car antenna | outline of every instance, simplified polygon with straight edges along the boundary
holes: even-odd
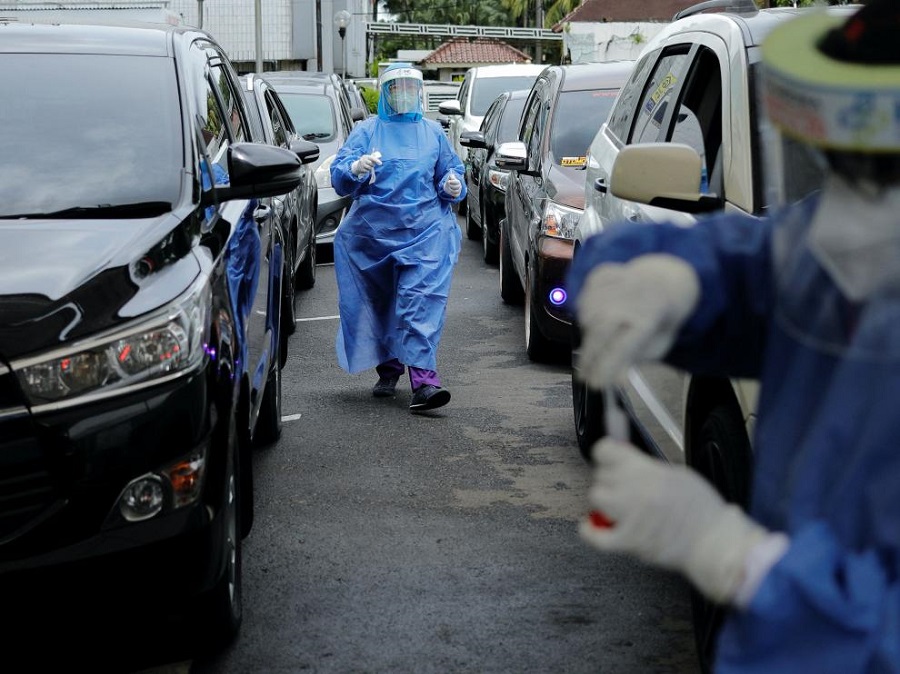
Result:
[[[754,0],[707,0],[686,8],[676,13],[673,18],[673,21],[712,9],[722,9],[723,11],[741,14],[756,14],[758,10]]]

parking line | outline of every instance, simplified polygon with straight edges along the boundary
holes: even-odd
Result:
[[[295,323],[317,321],[340,319],[340,315],[333,315],[331,316],[315,317],[305,318],[301,318],[295,319]]]
[[[298,414],[286,415],[282,417],[282,422],[287,422],[294,421],[300,419],[302,415],[301,413],[296,413]]]

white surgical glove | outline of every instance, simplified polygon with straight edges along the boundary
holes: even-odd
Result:
[[[371,154],[365,154],[351,164],[351,172],[358,177],[365,175],[373,171],[376,165],[381,165],[380,153],[376,152]]]
[[[786,550],[788,539],[782,534],[771,533],[746,516],[738,506],[726,503],[715,489],[698,474],[686,466],[669,464],[649,457],[632,445],[606,438],[593,445],[594,482],[589,494],[590,507],[605,517],[586,518],[579,524],[579,533],[586,542],[601,550],[629,553],[647,563],[682,573],[708,598],[718,603],[737,603],[739,593],[751,596],[764,575]],[[760,549],[773,551],[760,556]]]
[[[461,182],[454,172],[452,170],[444,184],[443,189],[447,195],[455,199],[461,194],[462,188]]]
[[[607,263],[590,272],[577,300],[577,316],[582,339],[578,353],[577,374],[592,388],[601,389],[615,384],[629,367],[641,361],[658,359],[666,354],[671,347],[680,328],[696,307],[700,293],[699,278],[691,265],[676,256],[665,254],[646,254],[625,264]]]

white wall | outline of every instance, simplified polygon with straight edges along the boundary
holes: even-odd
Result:
[[[569,50],[572,63],[609,61],[614,60],[631,60],[637,58],[648,41],[668,23],[664,22],[573,22],[568,24],[568,30],[563,33],[564,48]]]

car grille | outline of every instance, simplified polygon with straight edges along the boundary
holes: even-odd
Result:
[[[41,447],[33,435],[33,428],[26,407],[22,404],[21,395],[13,373],[5,366],[0,363],[0,545],[15,539],[47,516],[55,499],[53,484]]]

